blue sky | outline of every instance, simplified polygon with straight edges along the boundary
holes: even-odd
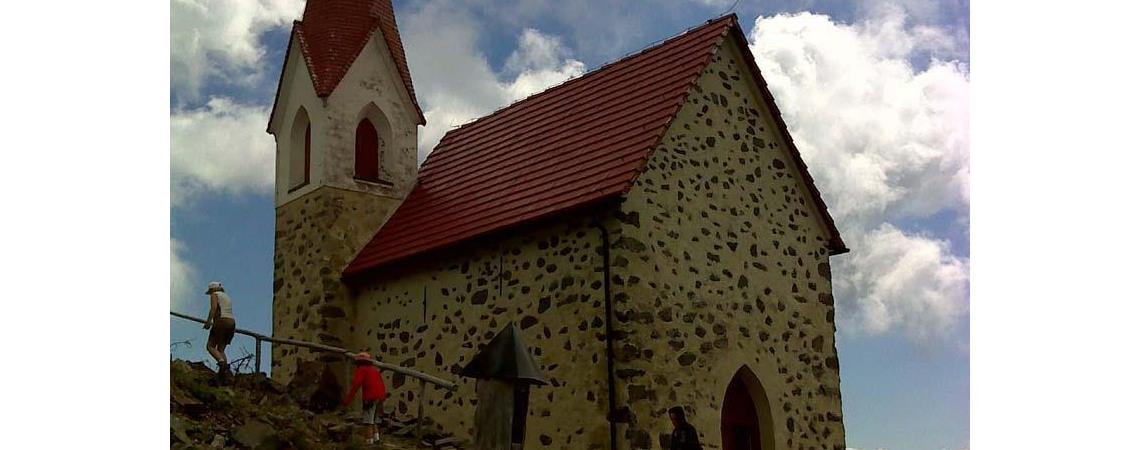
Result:
[[[969,4],[956,1],[741,1],[735,7],[762,71],[852,252],[834,259],[842,386],[848,447],[862,449],[961,449],[969,447],[969,265],[970,261]],[[202,316],[207,308],[204,286],[210,280],[222,280],[233,297],[240,327],[270,333],[273,215],[273,140],[264,130],[292,20],[300,17],[300,0],[171,0],[171,309]],[[421,160],[447,129],[717,16],[733,4],[732,0],[612,1],[569,1],[395,1],[415,88],[430,125],[421,129]],[[191,340],[193,348],[176,348],[175,356],[203,360],[204,331],[193,324],[171,319],[170,342]],[[238,337],[230,352],[232,358],[252,349],[252,341]]]

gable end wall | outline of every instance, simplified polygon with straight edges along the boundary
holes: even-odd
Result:
[[[790,153],[749,74],[744,58],[732,39],[725,39],[622,205],[622,234],[626,259],[614,279],[625,279],[618,294],[624,308],[617,311],[626,335],[622,348],[641,357],[623,363],[620,391],[635,420],[624,433],[633,443],[666,440],[669,428],[667,407],[685,405],[705,444],[721,447],[720,413],[728,383],[739,368],[746,366],[760,379],[770,399],[776,448],[845,449],[828,250],[828,235]]]

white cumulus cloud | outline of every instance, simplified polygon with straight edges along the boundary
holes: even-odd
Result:
[[[525,29],[519,37],[517,47],[509,57],[502,72],[496,72],[476,46],[479,36],[473,17],[466,11],[456,8],[446,2],[435,1],[424,3],[401,20],[401,30],[419,100],[424,108],[427,125],[419,133],[419,154],[422,161],[449,129],[485,115],[513,102],[584,73],[586,65],[572,58],[558,40],[533,29]]]
[[[175,111],[170,118],[171,162],[171,201],[176,206],[184,206],[197,195],[207,192],[235,194],[272,192],[274,180],[275,146],[272,136],[264,132],[268,117],[268,108],[240,105],[225,97],[210,98],[203,108]]]
[[[419,98],[429,124],[418,134],[421,161],[448,130],[585,72],[585,64],[572,58],[559,40],[533,29],[524,29],[518,38],[517,46],[502,71],[495,71],[477,48],[478,28],[468,12],[448,2],[436,1],[416,5],[417,10],[400,18],[401,30]],[[198,195],[207,192],[232,194],[272,192],[275,151],[272,137],[263,132],[269,108],[240,104],[227,97],[212,97],[200,108],[175,108],[171,114],[171,154],[172,204],[184,207]],[[264,58],[265,50],[259,41],[265,32],[300,16],[304,2],[293,0],[172,0],[171,44],[172,90],[192,98],[210,76],[232,83],[263,83],[265,70],[275,64]]]
[[[506,61],[505,68],[514,73],[520,73],[530,70],[540,70],[558,66],[564,63],[572,63],[577,61],[567,61],[568,52],[557,37],[548,36],[533,28],[526,28],[519,37],[517,48]]]
[[[957,61],[932,60],[922,71],[910,64],[916,56],[953,53],[954,40],[937,28],[910,25],[903,8],[881,8],[878,13],[856,24],[836,23],[826,16],[808,13],[758,18],[749,36],[750,46],[796,142],[852,253],[834,258],[835,289],[843,331],[878,333],[900,330],[921,339],[943,335],[968,312],[969,260],[952,254],[946,241],[915,233],[905,233],[892,224],[901,219],[926,217],[944,210],[953,211],[968,224],[969,194],[969,69]]]
[[[516,77],[506,87],[510,101],[518,100],[579,75],[585,73],[585,64],[568,56],[568,52],[556,38],[542,34],[538,30],[526,28],[519,38],[518,47],[507,60],[506,69]]]
[[[889,224],[884,224],[868,233],[851,236],[847,245],[855,250],[836,259],[842,262],[836,268],[835,291],[843,297],[855,300],[854,308],[848,308],[865,332],[882,333],[892,329],[901,329],[922,341],[947,334],[956,320],[968,311],[967,287],[969,279],[968,261],[951,255],[947,242],[927,237],[906,235]]]
[[[299,19],[304,6],[304,0],[171,0],[171,16],[170,54],[172,90],[189,98],[195,98],[204,82],[212,76],[230,83],[237,83],[249,86],[260,81],[267,68],[275,67],[273,63],[264,59],[266,51],[260,40],[261,34],[272,28],[285,26],[295,19]]]
[[[196,272],[192,265],[186,260],[186,247],[179,241],[171,237],[170,244],[170,309],[177,311],[189,304],[193,296],[194,286],[196,286]]]

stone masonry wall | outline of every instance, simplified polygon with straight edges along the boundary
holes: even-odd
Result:
[[[321,187],[276,209],[273,293],[273,332],[275,337],[304,340],[342,347],[350,342],[354,304],[347,287],[340,280],[341,272],[358,250],[371,239],[382,222],[392,214],[401,200],[393,191],[391,197],[350,191],[329,187]],[[272,345],[272,375],[275,380],[286,382],[290,380],[298,360],[318,359],[318,355],[306,349],[290,346]]]
[[[475,381],[455,375],[509,321],[517,322],[550,384],[531,389],[526,448],[578,450],[608,448],[607,399],[603,292],[600,230],[591,226],[587,215],[573,215],[555,222],[521,227],[504,236],[488,237],[420,258],[418,263],[399,263],[397,269],[380,269],[384,273],[367,275],[372,281],[358,286],[357,319],[354,346],[372,352],[383,360],[457,381],[461,387],[454,393],[428,388],[424,412],[453,432],[472,437],[476,398]],[[415,415],[419,388],[416,380],[385,372],[391,395],[387,406],[402,415]],[[612,234],[617,230],[617,221],[604,220]]]
[[[786,147],[749,79],[739,50],[730,41],[721,47],[619,210],[602,219],[610,233],[618,405],[631,408],[632,423],[619,425],[619,449],[660,448],[670,428],[665,409],[678,404],[686,406],[708,449],[723,448],[720,436],[721,408],[729,381],[742,367],[759,381],[767,395],[772,419],[766,430],[773,435],[776,449],[844,449],[827,232]],[[425,411],[451,431],[473,434],[475,382],[454,375],[507,321],[517,321],[551,384],[532,390],[527,448],[579,450],[608,448],[607,397],[600,234],[584,214],[568,214],[560,219],[484,238],[368,275],[354,286],[356,312],[352,348],[368,350],[384,360],[461,382],[457,393],[427,389]],[[386,373],[392,395],[388,406],[403,415],[415,413],[419,383]]]
[[[623,309],[617,310],[626,338],[621,345],[621,403],[631,407],[635,421],[623,432],[631,448],[658,448],[670,429],[666,409],[674,405],[685,405],[707,449],[722,448],[720,430],[721,408],[729,381],[744,366],[759,379],[770,401],[775,447],[790,449],[845,449],[841,409],[827,232],[790,154],[750,77],[739,48],[726,38],[621,208],[625,216],[637,218],[620,225],[630,254],[621,260],[614,278]]]

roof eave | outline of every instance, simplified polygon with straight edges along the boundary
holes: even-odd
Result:
[[[441,251],[479,239],[498,234],[510,230],[538,223],[576,212],[604,209],[617,204],[625,200],[625,194],[621,192],[599,198],[587,203],[549,212],[549,213],[518,222],[511,223],[499,228],[493,229],[452,242],[447,243],[391,259],[364,264],[360,267],[353,268],[351,262],[341,273],[341,279],[350,283],[361,279],[366,275],[402,262],[406,262],[421,255],[430,254]],[[360,253],[351,260],[355,262]]]
[[[833,240],[829,242],[829,256],[835,256],[845,254],[851,251],[846,246],[841,239],[839,240]]]
[[[290,37],[282,63],[273,104],[271,108],[266,130],[267,134],[272,134],[272,125],[276,116],[276,111],[282,92],[282,86],[284,83],[285,72],[291,55],[294,39],[296,38],[297,29],[301,22],[294,19],[290,33]]]

